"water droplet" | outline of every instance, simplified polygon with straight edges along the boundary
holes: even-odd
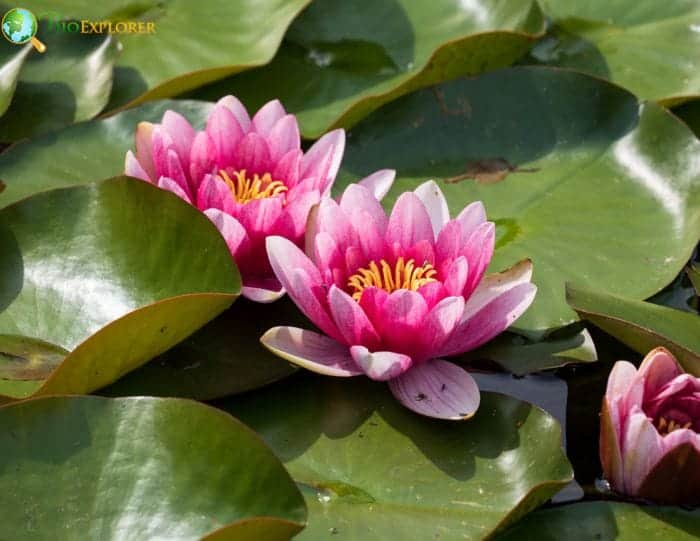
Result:
[[[328,67],[332,63],[334,58],[332,53],[315,49],[311,49],[308,53],[308,58],[312,61],[319,67],[324,68]]]
[[[607,493],[611,493],[612,489],[610,484],[607,480],[603,479],[596,479],[594,483],[594,485],[597,491],[604,494]]]

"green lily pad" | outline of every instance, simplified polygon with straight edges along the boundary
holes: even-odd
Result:
[[[34,52],[27,57],[22,66],[12,101],[0,122],[0,141],[14,141],[94,117],[107,105],[112,87],[113,67],[118,54],[117,40],[109,36],[89,35],[56,31],[41,33],[41,39],[47,46],[47,51],[42,54]],[[18,49],[5,40],[0,40],[0,49]]]
[[[130,149],[134,149],[134,132],[139,121],[159,122],[167,109],[173,109],[185,115],[197,129],[203,128],[212,104],[205,102],[164,100],[145,104],[103,120],[95,120],[79,124],[14,145],[0,155],[0,178],[6,185],[5,191],[0,194],[0,206],[4,206],[36,193],[54,188],[88,183],[123,174],[125,153]]]
[[[105,386],[181,341],[229,306],[239,293],[240,279],[227,247],[214,225],[201,213],[173,195],[141,181],[119,178],[89,185],[46,192],[0,210],[0,335],[29,337],[68,351],[68,355],[46,378],[33,381],[16,378],[0,379],[0,394],[15,398],[23,398],[32,394],[85,393]],[[5,337],[0,340],[0,351],[5,351],[10,340]]]
[[[304,492],[309,512],[309,525],[297,538],[301,540],[333,539],[367,541],[390,539],[438,539],[442,541],[486,539],[497,529],[508,525],[548,499],[572,478],[572,470],[561,449],[560,427],[553,418],[527,403],[497,394],[484,393],[476,416],[464,423],[447,423],[418,416],[402,407],[384,385],[364,378],[336,379],[300,374],[275,385],[219,403],[258,432],[272,448]]]
[[[516,324],[517,331],[540,338],[546,331],[573,323],[578,317],[565,303],[564,281],[573,281],[634,298],[646,298],[663,288],[682,270],[696,244],[700,223],[700,143],[688,129],[666,110],[653,103],[640,106],[634,96],[610,83],[576,72],[540,67],[505,69],[438,87],[439,99],[433,91],[423,90],[388,104],[351,130],[337,192],[352,181],[387,165],[397,168],[397,179],[385,202],[389,206],[400,192],[413,189],[426,180],[435,177],[446,196],[453,216],[473,200],[482,200],[497,229],[496,249],[490,270],[499,271],[526,257],[534,262],[534,280],[539,289],[534,304]]]
[[[0,45],[0,116],[4,114],[9,107],[13,97],[21,68],[27,56],[33,48],[28,44],[23,47],[11,47],[8,43]]]
[[[688,276],[695,290],[697,295],[700,296],[700,265],[690,265],[686,270]]]
[[[333,127],[349,127],[381,105],[409,92],[461,76],[509,65],[525,53],[543,30],[543,18],[536,1],[504,0],[489,3],[452,0],[365,0],[359,1],[327,0],[313,3],[291,26],[277,55],[269,65],[222,81],[194,93],[195,97],[216,100],[222,95],[233,93],[255,108],[274,98],[279,98],[288,110],[298,115],[302,134],[314,139]]]
[[[644,355],[656,346],[664,346],[674,354],[685,370],[700,377],[700,316],[690,313],[640,301],[633,300],[598,292],[576,288],[569,286],[567,290],[567,299],[572,308],[585,318],[636,351]]]
[[[519,376],[560,367],[574,363],[590,363],[598,360],[595,345],[587,330],[563,329],[563,332],[557,332],[539,341],[530,340],[523,336],[507,332],[500,335],[487,344],[460,357],[466,361],[484,360],[493,361],[512,374]]]
[[[259,339],[268,328],[278,325],[306,325],[306,319],[288,298],[284,298],[272,304],[260,304],[241,298],[232,307],[184,341],[142,367],[128,374],[100,392],[109,396],[139,395],[172,396],[202,400],[210,400],[255,389],[288,376],[296,371],[296,367],[274,355],[261,345]]]
[[[303,498],[284,468],[254,432],[224,413],[196,402],[174,399],[142,398],[109,399],[83,396],[79,397],[50,397],[27,401],[0,408],[0,445],[3,450],[3,467],[0,473],[0,502],[3,530],[17,540],[64,539],[145,539],[238,541],[256,538],[277,541],[287,540],[304,526],[305,514]]]
[[[638,506],[626,503],[602,502],[588,502],[562,506],[556,508],[537,511],[528,516],[504,534],[497,537],[497,541],[524,541],[533,539],[533,531],[539,541],[559,541],[563,539],[570,541],[638,541],[642,539],[649,541],[696,541],[700,535],[700,510],[690,511],[675,507]]]
[[[576,69],[609,79],[631,91],[643,99],[658,100],[667,105],[677,103],[700,96],[700,3],[686,0],[670,0],[666,2],[640,2],[636,0],[617,0],[613,2],[598,0],[583,2],[572,0],[541,0],[543,10],[554,22],[554,32],[534,49],[532,56],[542,63]]]

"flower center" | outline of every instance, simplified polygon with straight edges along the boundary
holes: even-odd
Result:
[[[237,202],[243,204],[247,203],[253,200],[272,197],[288,191],[288,189],[283,182],[272,180],[271,173],[265,173],[261,178],[257,173],[251,177],[246,175],[246,169],[233,172],[233,180],[224,169],[220,171],[220,176],[228,186]]]
[[[657,427],[658,432],[662,435],[670,434],[672,432],[679,429],[685,429],[689,428],[693,424],[689,421],[682,425],[674,420],[672,418],[669,422],[665,417],[661,416],[659,419]]]
[[[374,261],[370,262],[367,268],[361,268],[348,279],[348,286],[354,290],[352,297],[358,302],[364,289],[370,287],[377,287],[390,293],[396,290],[405,289],[415,291],[425,284],[437,281],[434,277],[438,272],[432,265],[426,262],[417,267],[413,258],[405,261],[403,257],[399,257],[393,266],[383,259],[378,264]]]

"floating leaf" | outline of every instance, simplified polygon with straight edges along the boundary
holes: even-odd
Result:
[[[643,99],[658,100],[667,105],[676,103],[700,96],[700,4],[692,1],[680,0],[641,3],[637,0],[617,0],[613,2],[598,0],[583,2],[572,0],[541,0],[542,9],[555,23],[553,35],[538,45],[532,53],[533,57],[543,63],[575,69],[608,79],[628,89]]]
[[[497,541],[530,541],[535,531],[538,541],[591,541],[637,541],[641,539],[648,541],[696,541],[700,535],[700,511],[690,511],[675,507],[640,506],[616,502],[586,502],[537,511],[529,515],[506,533],[497,537]]]
[[[11,533],[13,539],[146,539],[239,541],[244,539],[287,540],[304,526],[305,514],[303,498],[284,468],[254,432],[224,413],[196,402],[174,399],[142,398],[109,399],[85,396],[40,398],[0,408],[0,445],[3,451],[3,467],[0,473],[0,503],[3,531]]]
[[[25,336],[70,352],[46,380],[34,381],[0,378],[0,393],[15,398],[22,398],[34,393],[86,393],[110,383],[181,341],[230,305],[239,292],[240,280],[227,247],[214,225],[202,214],[175,196],[141,181],[121,178],[85,186],[49,191],[0,210],[0,335]]]
[[[656,346],[663,346],[673,353],[687,372],[700,376],[700,316],[666,307],[569,286],[567,290],[567,299],[571,307],[576,310],[579,314],[636,351],[644,355]]]
[[[196,92],[193,96],[214,99],[232,92],[256,108],[269,99],[280,98],[287,108],[298,115],[302,132],[307,137],[315,138],[333,127],[350,126],[383,104],[411,91],[461,76],[508,65],[525,53],[543,29],[543,18],[536,2],[517,0],[501,0],[494,2],[447,0],[365,0],[350,2],[342,0],[328,0],[313,3],[291,26],[277,55],[269,65],[228,79]]]
[[[125,376],[101,392],[110,396],[131,395],[175,396],[204,400],[208,400],[251,390],[268,384],[294,373],[297,368],[272,354],[260,344],[259,339],[266,330],[277,325],[306,325],[306,319],[289,299],[285,297],[273,304],[260,304],[241,298],[232,307],[184,341],[151,362]]]
[[[579,73],[545,68],[511,68],[439,86],[440,100],[432,90],[423,90],[386,105],[351,131],[337,192],[351,181],[387,165],[397,168],[397,180],[384,203],[391,205],[398,194],[436,176],[454,216],[473,200],[482,200],[497,229],[496,252],[489,270],[498,271],[528,257],[534,262],[534,280],[539,289],[534,304],[516,324],[517,330],[538,339],[549,330],[567,325],[578,319],[564,299],[564,281],[582,283],[634,298],[646,298],[663,288],[682,270],[696,244],[700,220],[700,143],[681,122],[653,102],[640,107],[634,96],[609,83]],[[482,184],[466,178],[457,182],[444,182],[464,173],[475,161],[500,159],[517,168],[498,183]]]
[[[45,54],[31,53],[24,62],[11,104],[0,121],[0,141],[14,141],[77,122],[90,119],[97,115],[107,104],[112,86],[113,66],[118,54],[117,41],[110,36],[88,35],[58,31],[43,32],[41,38],[48,46]],[[17,48],[4,39],[0,41],[0,51],[9,48],[14,52]]]
[[[299,540],[336,539],[342,540],[427,539],[453,540],[484,539],[548,499],[572,478],[572,471],[562,451],[559,425],[553,418],[533,406],[505,396],[485,393],[476,416],[466,422],[448,424],[416,415],[399,405],[384,385],[364,378],[334,379],[301,374],[257,392],[239,396],[221,404],[251,426],[267,441],[303,490],[309,510],[309,524]]]

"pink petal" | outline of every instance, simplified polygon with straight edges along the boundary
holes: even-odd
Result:
[[[422,348],[425,353],[420,359],[416,357],[416,361],[422,361],[428,358],[434,357],[434,353],[445,343],[460,321],[462,316],[465,304],[463,297],[459,296],[451,296],[443,299],[434,306],[429,312],[421,329],[421,338]]]
[[[189,159],[191,148],[195,135],[195,131],[187,120],[180,114],[171,110],[167,110],[164,114],[162,120],[162,126],[170,136],[176,151],[181,160],[184,168],[189,169]]]
[[[635,366],[626,361],[618,361],[614,365],[608,377],[607,388],[605,395],[605,399],[608,405],[608,412],[612,426],[618,439],[621,437],[623,424],[627,416],[627,409],[625,405],[626,395],[630,387],[637,372]]]
[[[229,95],[221,98],[215,105],[222,105],[229,109],[232,112],[238,123],[244,132],[248,132],[250,128],[251,120],[245,107],[235,96]]]
[[[365,347],[360,345],[355,345],[350,348],[350,352],[354,361],[364,372],[370,378],[377,381],[387,381],[399,376],[411,367],[412,363],[412,359],[406,355],[389,351],[379,351],[372,353]]]
[[[241,139],[235,149],[236,161],[236,168],[240,170],[245,169],[249,177],[255,174],[263,175],[270,172],[272,163],[270,159],[270,154],[268,146],[264,138],[255,132],[250,132]]]
[[[336,326],[348,345],[362,345],[374,349],[378,348],[380,343],[380,339],[374,327],[358,303],[353,300],[349,295],[334,285],[331,285],[328,296],[330,311]]]
[[[511,288],[494,299],[461,323],[440,351],[436,352],[436,356],[446,356],[459,354],[473,349],[487,342],[513,324],[531,304],[534,299],[537,289],[535,285],[530,283],[523,283]]]
[[[377,325],[385,347],[390,350],[408,353],[416,351],[420,347],[422,327],[429,308],[423,297],[417,292],[406,290],[397,290],[390,294],[383,306],[381,321],[372,321]]]
[[[154,181],[158,178],[154,164],[152,152],[152,133],[154,126],[152,123],[143,121],[138,123],[135,134],[135,139],[136,157],[139,162],[147,173],[148,177]]]
[[[241,223],[252,236],[259,235],[266,235],[274,233],[274,228],[283,212],[283,200],[279,197],[270,197],[250,201],[243,205],[238,205],[237,217]]]
[[[267,140],[270,151],[271,158],[275,163],[284,155],[290,151],[300,149],[300,135],[296,117],[292,115],[286,115],[276,122],[267,136]]]
[[[435,418],[449,420],[466,420],[473,416],[480,404],[480,393],[476,383],[469,373],[458,366],[440,359],[436,359],[429,362],[416,365],[399,377],[390,381],[389,386],[395,397],[406,407],[419,414]]]
[[[173,143],[168,133],[163,130],[159,125],[154,125],[152,131],[152,142],[151,151],[156,174],[155,178],[159,178],[162,176],[168,176],[168,158],[169,150],[173,147]]]
[[[248,250],[250,241],[247,233],[244,227],[233,217],[226,213],[214,208],[210,208],[203,212],[215,225],[223,237],[232,255],[235,259],[237,255]]]
[[[301,168],[301,177],[304,178],[312,176],[317,177],[322,175],[321,184],[319,188],[324,196],[330,189],[339,169],[345,146],[345,131],[341,129],[336,129],[326,134],[313,144],[311,148],[307,151],[302,159]],[[320,167],[326,160],[328,156],[328,164],[321,169]]]
[[[356,212],[364,211],[370,215],[379,231],[384,236],[388,223],[388,219],[383,208],[372,192],[363,186],[356,184],[351,184],[345,190],[341,197],[339,205],[342,210],[349,216]]]
[[[420,241],[425,240],[435,242],[430,218],[425,207],[419,198],[413,192],[404,192],[398,199],[393,208],[389,220],[386,237],[389,243],[398,243],[404,249],[408,249]]]
[[[166,167],[166,171],[164,175],[178,183],[184,192],[191,196],[190,188],[188,180],[182,167],[181,161],[176,151],[171,148],[167,150]]]
[[[322,199],[316,212],[310,214],[310,221],[312,218],[315,223],[308,222],[316,232],[327,232],[336,242],[340,251],[344,253],[348,247],[357,245],[357,235],[348,218],[336,202],[329,198]]]
[[[381,201],[390,189],[395,179],[396,171],[392,169],[383,169],[375,172],[357,182],[357,184],[369,190],[378,201]]]
[[[362,371],[356,366],[349,353],[348,348],[337,343],[329,338],[312,331],[291,327],[276,327],[267,331],[260,340],[265,347],[275,354],[299,366],[320,374],[339,377],[345,377],[361,375]]]
[[[433,180],[429,180],[418,187],[414,192],[419,199],[423,202],[429,216],[433,228],[434,236],[437,239],[440,232],[450,219],[447,202],[442,192],[437,184]]]
[[[286,292],[279,282],[275,279],[268,279],[263,282],[262,280],[252,281],[246,281],[243,286],[241,292],[242,295],[251,301],[265,304],[273,302],[284,296]]]
[[[375,323],[375,329],[377,323],[382,323],[384,311],[384,306],[389,296],[387,292],[381,289],[374,287],[370,287],[364,289],[360,298],[359,304],[369,319]]]
[[[286,238],[275,236],[266,238],[267,251],[270,264],[277,278],[288,293],[290,297],[305,315],[324,332],[338,341],[342,341],[342,336],[334,324],[326,307],[321,301],[322,292],[324,287],[319,270],[314,266],[312,262],[299,248]]]
[[[443,282],[445,289],[449,295],[456,295],[463,296],[469,273],[469,268],[467,260],[464,256],[460,256],[451,263],[445,271],[445,275]]]
[[[501,272],[488,275],[483,279],[477,288],[468,299],[465,309],[464,320],[469,319],[476,313],[493,300],[507,291],[518,285],[530,282],[532,275],[532,262],[528,259],[520,261],[509,268]]]
[[[471,294],[481,281],[486,270],[491,260],[493,254],[495,243],[495,225],[491,222],[485,222],[476,228],[462,248],[462,254],[466,256],[469,264],[469,277],[464,291],[465,295]]]
[[[275,124],[286,115],[286,112],[280,101],[275,99],[268,102],[260,108],[253,118],[252,122],[254,131],[263,136],[267,136],[271,131]]]
[[[470,204],[458,215],[456,219],[460,224],[466,238],[482,224],[486,221],[486,214],[484,206],[481,201],[475,201]]]
[[[662,347],[657,347],[649,352],[645,357],[641,364],[637,373],[637,381],[643,381],[644,385],[644,397],[652,397],[658,393],[664,385],[683,373],[685,373],[675,358],[669,351]]]
[[[313,190],[291,200],[288,199],[278,220],[275,229],[277,234],[293,239],[299,239],[303,237],[306,225],[311,208],[318,203],[320,199],[320,195],[317,190]]]
[[[622,444],[624,487],[623,492],[630,495],[636,495],[646,476],[662,457],[663,453],[663,447],[662,438],[644,412],[636,406],[629,417]]]
[[[199,188],[198,185],[205,175],[217,173],[216,168],[216,161],[217,151],[211,138],[206,131],[201,131],[196,135],[191,148],[190,157],[190,176],[192,183],[191,188],[194,190]]]
[[[157,185],[160,188],[173,193],[188,203],[192,203],[187,193],[183,190],[179,184],[172,179],[165,177],[160,177]]]
[[[455,259],[461,255],[463,246],[466,239],[462,239],[463,232],[461,224],[456,220],[451,220],[443,227],[437,237],[435,245],[435,256],[438,263],[442,268],[443,261],[448,265]]]
[[[334,282],[334,273],[339,269],[344,269],[345,265],[343,256],[338,249],[337,245],[330,235],[324,232],[317,234],[314,240],[314,251],[312,259],[321,273],[325,283],[330,283]]]
[[[220,169],[228,167],[241,168],[238,164],[237,155],[237,147],[244,136],[244,132],[234,115],[229,108],[224,105],[217,104],[209,115],[206,127],[206,131],[213,145],[215,152],[215,160],[216,166]]]
[[[277,180],[281,181],[287,186],[290,191],[294,189],[299,179],[300,164],[303,154],[300,149],[292,149],[281,157],[275,166],[272,172],[273,180]]]
[[[201,210],[216,208],[230,214],[234,208],[232,193],[227,184],[218,177],[208,174],[204,176],[198,190],[196,199],[197,207]]]
[[[351,213],[351,220],[352,226],[356,233],[359,246],[367,261],[379,261],[384,257],[386,250],[386,246],[384,237],[385,227],[381,220],[377,223],[376,215],[370,213],[365,210],[359,210]]]
[[[126,155],[125,162],[125,174],[129,176],[143,180],[150,183],[152,181],[141,165],[131,151],[129,150]]]

